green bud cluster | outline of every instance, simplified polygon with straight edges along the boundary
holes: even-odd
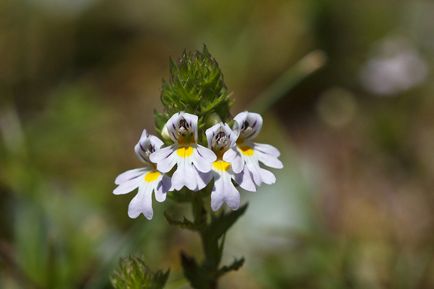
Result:
[[[204,45],[202,51],[184,51],[181,57],[176,62],[170,59],[170,75],[169,80],[163,80],[161,95],[161,101],[164,107],[164,112],[155,112],[155,122],[157,131],[161,132],[164,125],[173,114],[182,111],[197,115],[199,118],[199,135],[203,134],[204,128],[221,121],[228,121],[230,114],[230,107],[231,103],[230,94],[224,82],[223,75],[216,60],[212,56]]]
[[[111,283],[115,289],[162,289],[165,285],[169,276],[169,271],[164,272],[160,271],[152,272],[147,266],[141,257],[129,257],[127,258],[121,259],[118,267],[111,276]]]

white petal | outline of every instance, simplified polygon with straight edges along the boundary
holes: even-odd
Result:
[[[223,190],[224,192],[224,183],[223,179],[220,174],[216,174],[214,178],[214,186],[211,195],[211,207],[213,211],[215,211],[219,210],[223,203],[224,197]]]
[[[229,147],[234,145],[237,139],[237,135],[231,129],[228,124],[220,122],[211,127],[207,129],[205,133],[207,138],[208,148],[212,149],[213,139],[219,131],[223,131],[227,137],[228,137],[229,141],[228,145]]]
[[[282,163],[278,158],[271,155],[264,154],[263,152],[256,151],[256,156],[260,162],[261,162],[267,166],[273,168],[279,169],[283,168],[283,164]]]
[[[158,202],[164,202],[166,198],[167,194],[171,187],[171,178],[165,175],[164,175],[161,180],[158,184],[157,188],[155,190],[155,197]]]
[[[176,148],[176,146],[174,145],[170,145],[172,146],[165,147],[157,150],[150,155],[150,159],[153,163],[157,163],[161,160],[166,158],[171,154],[173,153]]]
[[[219,173],[215,173],[215,178],[214,187],[211,196],[211,208],[216,212],[220,207],[224,201],[232,210],[238,209],[240,204],[240,195],[234,186],[232,182],[230,174],[226,172]]]
[[[149,135],[150,142],[156,149],[160,149],[164,144],[163,141],[162,141],[157,137],[153,135]]]
[[[187,188],[194,191],[197,190],[198,190],[198,183],[197,185],[198,178],[198,174],[196,170],[191,163],[186,163],[186,164],[184,167],[184,183]]]
[[[197,175],[193,166],[193,165],[184,159],[182,159],[179,163],[178,161],[177,169],[172,176],[172,186],[175,190],[179,190],[183,187],[185,186],[189,189],[195,191],[197,188]]]
[[[245,164],[247,168],[250,172],[254,182],[257,186],[261,185],[262,181],[261,176],[259,164],[257,160],[253,157],[245,157],[246,162]]]
[[[225,153],[223,156],[223,160],[230,163],[231,165],[231,167],[234,173],[238,174],[239,173],[243,170],[244,166],[244,162],[240,154],[236,149],[237,148],[232,148],[225,152]]]
[[[197,186],[197,190],[201,190],[202,189],[211,181],[212,177],[212,173],[211,171],[206,173],[201,173],[203,172],[196,171]]]
[[[245,140],[250,140],[256,137],[259,133],[262,127],[263,121],[261,114],[244,111],[246,112],[239,113],[234,119],[235,123],[234,124],[234,130],[239,137]],[[243,124],[245,123],[249,124],[248,125],[248,129],[247,130],[243,129]]]
[[[142,180],[141,176],[135,178],[122,183],[113,191],[113,194],[118,195],[126,194],[136,189],[142,181]]]
[[[197,145],[196,150],[197,148],[198,153],[205,159],[211,163],[214,162],[217,158],[214,152],[207,148],[201,145]]]
[[[192,159],[194,166],[196,167],[198,171],[205,173],[209,172],[212,168],[212,162],[202,156],[199,152],[197,148],[195,150],[194,148],[194,153]]]
[[[207,138],[208,148],[211,148],[212,140],[213,136],[214,136],[216,131],[218,130],[221,125],[221,123],[218,123],[214,125],[206,130],[205,133]]]
[[[185,119],[191,127],[191,132],[192,134],[193,132],[194,138],[197,142],[197,127],[198,117],[195,115],[183,112],[179,112],[172,115],[172,116],[165,125],[165,128],[169,134],[170,138],[175,142],[179,141],[178,140],[178,136],[179,122],[181,119]]]
[[[149,162],[149,152],[151,151],[151,147],[154,149],[159,149],[163,144],[163,143],[160,139],[153,135],[148,134],[146,130],[143,130],[142,134],[137,144],[136,144],[134,149],[136,154],[139,159],[145,162]]]
[[[164,159],[161,159],[157,164],[157,168],[160,172],[165,173],[169,172],[175,165],[177,160],[175,153],[173,153]]]
[[[252,179],[252,178],[251,174],[247,168],[243,168],[245,169],[240,173],[235,175],[235,181],[239,184],[241,188],[245,189],[245,190],[254,192],[256,191],[256,187]]]
[[[273,146],[268,144],[254,143],[254,150],[256,150],[265,153],[263,154],[271,155],[275,157],[279,157],[280,155],[280,153],[278,149]]]
[[[131,218],[137,218],[142,212],[148,220],[151,220],[153,216],[152,201],[152,188],[154,187],[147,185],[144,184],[139,187],[139,191],[136,196],[132,199],[129,205],[128,212],[128,216]]]
[[[145,168],[136,168],[138,169],[134,169],[126,171],[123,173],[117,176],[115,180],[115,184],[119,185],[120,184],[140,176],[144,174],[145,170]]]
[[[194,136],[195,141],[199,140],[198,139],[198,131],[197,127],[198,121],[198,116],[196,115],[191,114],[183,112],[185,113],[182,114],[185,119],[186,120],[188,121],[192,128]]]
[[[183,163],[182,165],[178,164],[177,168],[173,174],[171,178],[171,181],[172,185],[170,190],[177,190],[177,191],[181,190],[184,185],[183,174],[183,169],[181,169],[181,166],[183,166]]]
[[[273,173],[267,170],[260,168],[260,172],[262,181],[266,184],[274,184],[276,181],[276,179]]]
[[[169,172],[173,167],[176,163],[176,156],[173,154],[177,146],[173,145],[172,146],[166,147],[157,151],[156,151],[150,155],[150,160],[155,163],[157,164],[157,166],[158,170],[164,173]]]
[[[148,139],[148,134],[145,128],[142,132],[141,136],[138,143],[135,145],[134,149],[136,154],[139,159],[145,162],[147,161],[146,159],[146,155],[145,150],[146,152],[145,144]]]
[[[245,121],[248,113],[249,112],[245,111],[240,113],[239,113],[234,117],[234,121],[233,128],[234,132],[238,135],[240,134],[241,130],[242,123]]]
[[[176,124],[178,121],[180,114],[181,113],[175,113],[175,114],[171,116],[171,117],[167,122],[164,127],[167,131],[168,132],[171,139],[175,142],[177,141],[177,129]]]
[[[224,123],[226,133],[230,136],[230,145],[231,147],[235,145],[236,143],[237,137],[238,139],[238,134],[231,129],[229,125],[225,123],[225,125]]]
[[[239,208],[240,204],[240,195],[238,191],[231,183],[232,189],[228,194],[226,198],[226,203],[232,210],[236,210]]]
[[[233,184],[230,176],[228,174],[224,179],[224,198],[225,202],[232,210],[236,210],[239,208],[240,204],[240,195],[238,191]]]

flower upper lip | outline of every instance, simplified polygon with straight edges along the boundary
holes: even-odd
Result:
[[[260,114],[244,111],[235,116],[234,120],[235,122],[233,127],[234,131],[238,134],[238,143],[243,141],[252,139],[258,135],[262,127],[263,120]]]

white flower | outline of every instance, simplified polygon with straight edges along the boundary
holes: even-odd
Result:
[[[174,142],[174,144],[152,153],[150,156],[151,161],[157,164],[158,170],[165,173],[170,171],[176,165],[178,166],[172,176],[172,189],[179,190],[185,186],[189,189],[194,191],[202,189],[207,185],[208,181],[207,173],[211,171],[211,165],[216,159],[216,155],[209,149],[197,144],[197,127],[198,117],[188,113],[180,112],[175,114],[169,119],[164,128]]]
[[[269,167],[279,169],[283,168],[283,163],[277,158],[280,156],[280,152],[274,147],[267,144],[253,143],[253,139],[258,135],[262,127],[263,119],[258,113],[251,113],[246,111],[238,114],[234,119],[235,122],[233,128],[238,137],[235,147],[229,150],[223,157],[225,161],[232,163],[234,170],[241,171],[236,177],[237,183],[243,184],[243,187],[251,189],[262,184],[262,183],[269,184],[275,183],[276,179],[273,173],[260,167],[259,162]]]
[[[212,173],[211,175],[214,179],[214,186],[211,195],[211,208],[216,212],[225,202],[231,209],[235,210],[239,208],[240,202],[240,194],[232,182],[235,178],[236,173],[240,173],[243,167],[237,166],[233,167],[232,163],[224,160],[223,159],[224,154],[228,152],[230,148],[235,147],[237,136],[230,128],[227,124],[219,123],[206,130],[206,134],[208,143],[208,147],[213,149],[217,156],[217,160],[212,163]],[[253,188],[245,187],[243,181],[239,184],[246,189],[251,190]]]
[[[428,67],[427,62],[411,42],[404,38],[398,37],[391,37],[381,41],[375,49],[373,57],[363,66],[360,75],[360,79],[364,87],[369,91],[380,96],[392,96],[405,91],[425,81],[428,75]]]
[[[129,170],[119,175],[115,180],[117,187],[112,193],[116,195],[126,194],[138,188],[138,192],[135,197],[131,200],[128,210],[128,214],[130,218],[137,218],[141,213],[149,220],[153,218],[152,199],[152,193],[154,192],[156,200],[159,202],[163,202],[166,198],[166,194],[169,190],[171,186],[171,179],[157,170],[154,164],[152,164],[149,158],[150,154],[158,150],[164,143],[158,138],[152,135],[149,135],[144,129],[139,141],[135,147],[135,152],[137,156],[145,165],[144,167],[135,169]]]

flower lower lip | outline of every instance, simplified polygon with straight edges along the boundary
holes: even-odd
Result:
[[[254,151],[252,147],[244,145],[241,145],[237,147],[241,150],[241,152],[242,154],[246,156],[252,156],[254,153]]]
[[[193,153],[193,148],[191,146],[187,146],[187,147],[184,146],[177,149],[177,155],[183,158],[186,158],[192,155]]]
[[[228,171],[230,167],[230,163],[226,162],[222,160],[218,160],[213,163],[213,167],[215,170],[222,171]]]
[[[157,171],[150,171],[152,172],[148,172],[144,177],[145,181],[149,183],[153,182],[158,179],[158,178],[160,175],[161,174]]]

